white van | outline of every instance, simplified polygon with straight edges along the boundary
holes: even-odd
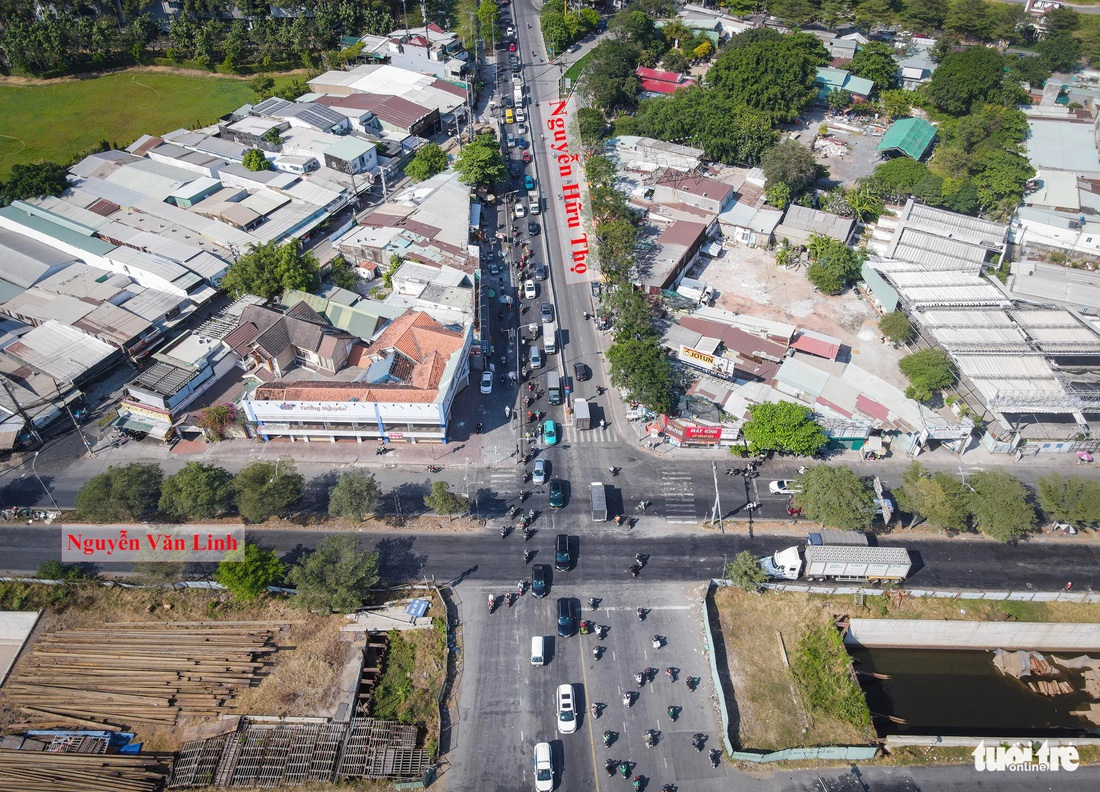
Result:
[[[531,640],[531,664],[535,666],[540,666],[544,665],[545,649],[545,640],[543,636],[534,636]]]

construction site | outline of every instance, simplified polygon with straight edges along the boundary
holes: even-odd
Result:
[[[166,789],[290,788],[309,783],[333,783],[360,779],[423,780],[431,762],[439,723],[402,723],[375,717],[375,695],[389,670],[390,629],[432,628],[433,619],[417,619],[407,601],[352,618],[340,616],[229,621],[181,621],[119,621],[98,626],[66,627],[66,617],[50,614],[26,628],[26,638],[0,686],[0,721],[7,736],[0,743],[0,791],[156,792]],[[444,682],[440,675],[427,699],[434,703]],[[425,614],[431,600],[417,599],[415,613]],[[398,677],[407,676],[404,659],[392,670]],[[431,662],[445,669],[445,657]],[[281,606],[270,610],[282,617]]]

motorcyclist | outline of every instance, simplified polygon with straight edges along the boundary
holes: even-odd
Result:
[[[488,605],[490,613],[493,611],[495,604],[495,596],[491,594],[488,597]]]
[[[599,718],[599,708],[597,704],[593,703],[590,707],[591,714],[595,718]]]
[[[601,651],[604,647],[597,645],[593,647],[592,652],[595,660],[600,660]]]
[[[652,645],[654,649],[660,649],[662,644],[660,636],[654,635],[652,639]]]
[[[675,706],[670,705],[666,711],[669,718],[674,721],[676,720],[677,711]]]
[[[632,698],[629,692],[624,694],[623,698],[623,702],[628,708],[632,706]]]
[[[669,678],[670,682],[674,682],[674,676],[675,672],[673,668],[669,667],[670,668],[666,668],[666,676]]]
[[[525,549],[523,552],[523,558],[524,564],[528,564],[532,557],[531,551]]]
[[[638,552],[635,556],[635,563],[640,565],[643,563],[643,559],[641,554]]]
[[[634,674],[635,683],[641,686],[644,684],[644,675],[640,672]]]
[[[612,732],[609,730],[605,730],[603,734],[603,739],[605,746],[609,746],[611,742],[612,736]]]
[[[646,730],[643,736],[646,747],[652,747],[654,742],[653,735],[653,730]]]
[[[639,621],[644,621],[646,613],[645,608],[637,608],[637,614]]]

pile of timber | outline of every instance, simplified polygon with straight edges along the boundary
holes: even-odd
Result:
[[[156,758],[138,755],[103,755],[68,753],[53,753],[24,750],[0,750],[0,790],[26,792],[151,792],[161,789],[166,776],[166,768],[158,763]]]
[[[1026,684],[1033,692],[1050,697],[1072,693],[1074,688],[1067,682],[1061,681],[1038,680],[1040,681],[1030,681]]]
[[[1030,656],[1030,667],[1033,675],[1039,676],[1043,676],[1051,674],[1053,670],[1050,664],[1040,654],[1033,652]]]
[[[185,625],[157,624],[113,624],[100,629],[65,630],[40,636],[20,669],[4,686],[4,700],[10,708],[25,714],[34,724],[71,725],[124,729],[139,725],[174,725],[178,715],[218,715],[232,706],[237,690],[251,686],[265,666],[265,656],[277,651],[274,638],[278,628],[270,623],[192,623]]]

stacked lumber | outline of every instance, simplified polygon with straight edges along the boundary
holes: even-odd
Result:
[[[1038,680],[1040,681],[1030,681],[1027,683],[1032,692],[1038,693],[1045,696],[1052,697],[1072,693],[1074,688],[1067,682],[1061,681]]]
[[[25,713],[34,724],[71,725],[121,729],[137,725],[175,725],[178,715],[218,715],[232,706],[236,691],[251,686],[265,667],[265,656],[277,651],[274,639],[275,625],[228,626],[212,623],[183,626],[158,624],[109,625],[102,629],[65,630],[40,636],[20,669],[4,686],[5,701],[10,708]]]
[[[137,755],[102,755],[14,750],[0,750],[0,790],[15,792],[120,792],[154,792],[162,787],[165,777],[165,768],[153,757]]]
[[[1030,666],[1033,675],[1039,676],[1043,676],[1051,674],[1053,670],[1050,664],[1045,660],[1041,654],[1033,652],[1030,656]]]

